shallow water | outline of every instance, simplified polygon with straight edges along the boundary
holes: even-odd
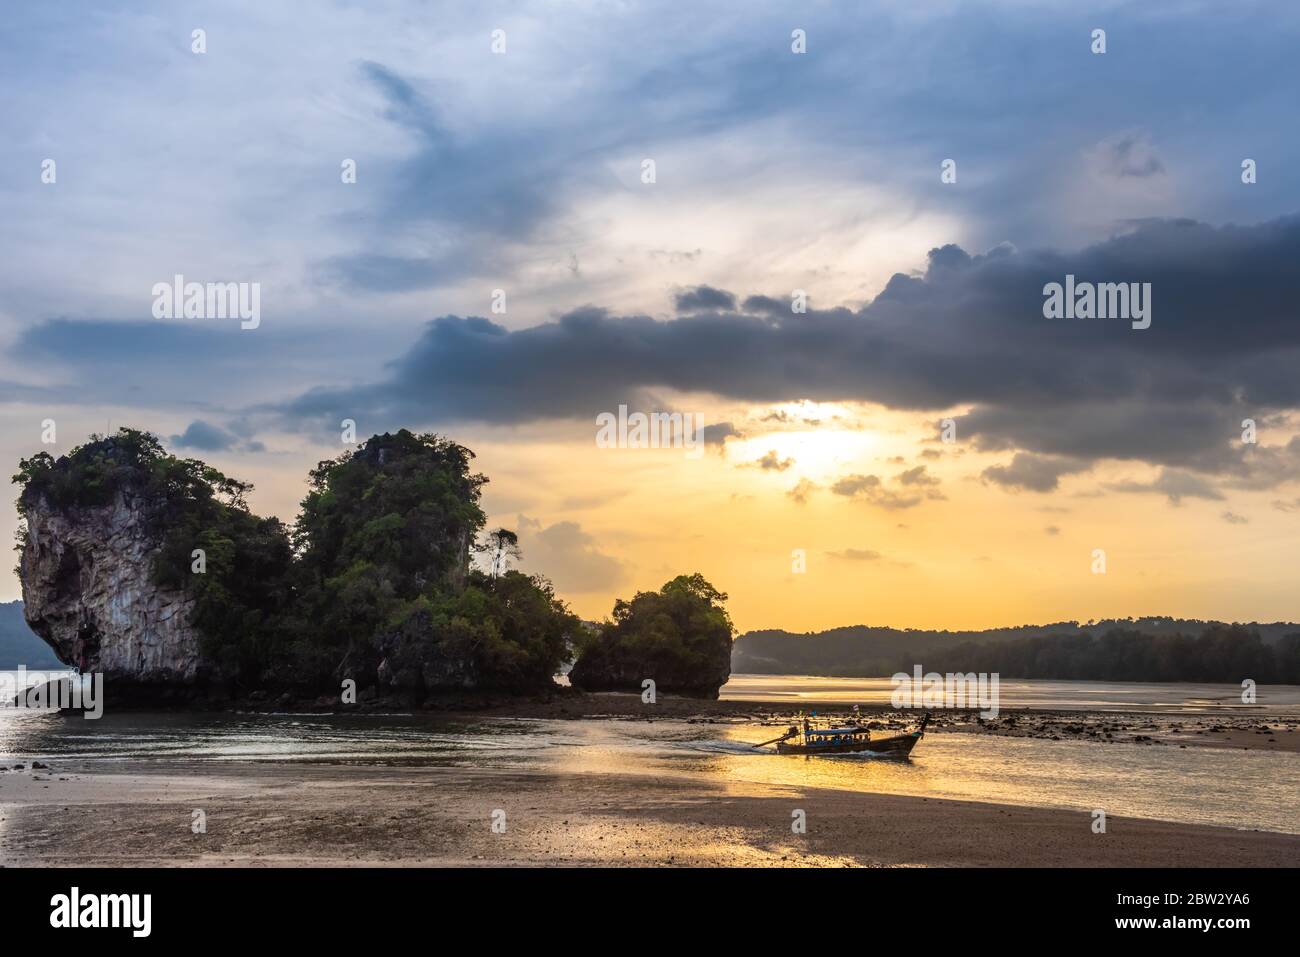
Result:
[[[97,720],[68,716],[0,712],[0,764],[29,759],[101,767],[141,764],[162,767],[172,760],[226,762],[255,761],[410,765],[482,765],[505,766],[527,757],[536,744],[536,724],[504,720],[468,722],[409,715],[364,715],[173,713],[107,714]]]
[[[654,779],[669,776],[691,778],[750,794],[756,790],[823,788],[1061,808],[1187,822],[1300,833],[1300,754],[1208,748],[1174,748],[947,733],[927,734],[909,762],[852,755],[808,758],[755,751],[751,745],[774,736],[773,728],[740,721],[700,725],[676,720],[456,720],[424,715],[107,715],[100,720],[0,712],[0,763],[42,760],[68,771],[178,770],[199,763],[294,762],[529,770],[583,774],[631,774]]]
[[[875,759],[852,755],[829,757],[786,756],[770,760],[735,750],[740,742],[764,740],[749,728],[737,728],[721,740],[715,759],[717,771],[737,780],[798,787],[808,786],[1082,810],[1104,809],[1107,814],[1300,833],[1300,754],[1198,747],[1184,749],[954,733],[929,734],[918,744],[910,760]]]
[[[999,679],[999,704],[1002,709],[1026,708],[1064,710],[1267,713],[1300,711],[1300,685],[1261,685],[1256,688],[1256,702],[1243,704],[1241,686],[1228,684],[1111,682]],[[805,701],[889,705],[894,686],[890,678],[849,678],[791,675],[761,675],[733,674],[719,695],[724,700],[784,703],[797,708]]]

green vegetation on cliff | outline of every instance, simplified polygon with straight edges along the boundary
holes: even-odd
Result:
[[[584,642],[569,678],[574,686],[586,690],[615,690],[642,691],[642,681],[652,678],[657,690],[712,697],[729,676],[733,625],[724,607],[727,595],[716,590],[700,573],[675,577],[656,592],[638,592],[631,601],[616,600],[612,619]]]
[[[471,472],[472,451],[440,437],[403,431],[373,437],[356,450],[319,464],[310,474],[308,492],[291,533],[280,521],[250,514],[244,499],[251,488],[196,460],[175,458],[149,433],[125,429],[110,437],[98,436],[57,460],[45,452],[19,462],[20,516],[37,507],[66,512],[114,507],[120,502],[145,515],[146,533],[157,540],[152,584],[180,589],[196,600],[191,622],[199,635],[210,678],[230,684],[233,690],[288,686],[336,693],[343,679],[413,695],[451,687],[524,691],[548,686],[580,625],[543,578],[495,568],[491,576],[470,567],[470,555],[485,520],[478,501],[485,477]],[[194,565],[196,548],[203,551],[201,570]]]
[[[199,460],[174,457],[149,433],[123,428],[111,436],[92,436],[90,441],[56,460],[45,451],[21,462],[13,481],[23,486],[17,505],[21,517],[40,500],[54,510],[108,508],[118,501],[144,514],[147,532],[160,543],[154,561],[153,584],[188,592],[196,601],[191,622],[205,638],[206,650],[220,671],[256,682],[276,645],[279,618],[289,599],[287,575],[292,561],[288,531],[278,519],[251,515],[244,499],[253,486],[228,477]],[[202,550],[203,573],[195,573],[195,550]]]
[[[335,673],[376,664],[373,643],[380,633],[399,626],[417,603],[439,600],[462,583],[468,564],[468,547],[485,520],[478,501],[485,477],[470,473],[471,451],[434,435],[417,436],[404,430],[371,438],[357,450],[320,463],[309,475],[309,489],[293,531],[296,560],[293,577],[298,614],[293,623],[295,676],[315,685],[346,675]]]
[[[397,647],[423,661],[423,667],[389,680],[392,687],[413,692],[448,686],[489,686],[513,691],[547,686],[565,655],[565,637],[577,624],[544,579],[512,572],[492,577],[470,568],[470,552],[486,520],[478,501],[486,478],[469,470],[473,452],[442,437],[401,432],[373,437],[356,451],[319,464],[310,474],[310,489],[292,533],[297,559],[293,576],[298,615],[294,618],[294,676],[318,684],[377,668],[387,646]]]
[[[151,505],[151,515],[162,524],[170,524],[179,516],[204,508],[208,503],[223,498],[232,505],[243,507],[243,498],[252,486],[228,478],[215,469],[195,459],[181,459],[167,453],[153,434],[123,427],[113,436],[92,435],[91,440],[57,459],[43,451],[19,462],[19,470],[12,480],[23,487],[17,504],[20,516],[41,496],[56,509],[111,506],[119,492],[126,491]]]

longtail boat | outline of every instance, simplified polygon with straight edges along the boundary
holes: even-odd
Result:
[[[774,743],[779,754],[821,755],[869,752],[894,757],[907,757],[923,735],[930,718],[927,711],[916,730],[904,734],[881,738],[872,738],[870,730],[861,723],[855,722],[835,727],[815,728],[806,718],[802,726],[791,726],[782,737],[755,746],[759,748]]]

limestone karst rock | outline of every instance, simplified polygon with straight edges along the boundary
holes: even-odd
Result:
[[[153,564],[161,542],[156,531],[151,530],[145,501],[123,488],[105,506],[65,509],[52,505],[46,496],[37,496],[26,508],[27,535],[20,562],[25,617],[34,632],[49,644],[62,663],[105,674],[105,679],[151,684],[191,684],[200,676],[204,665],[198,633],[189,621],[195,602],[182,591],[158,586],[152,579]]]
[[[478,499],[486,478],[471,471],[472,451],[434,434],[383,433],[311,471],[308,493],[294,527],[250,513],[244,498],[253,488],[196,459],[177,458],[149,433],[124,428],[112,436],[98,436],[58,458],[42,452],[19,462],[20,570],[26,621],[64,663],[102,675],[114,705],[227,700],[270,694],[317,697],[345,687],[413,699],[466,690],[518,693],[548,692],[579,624],[545,579],[496,566],[492,575],[471,566],[471,548],[485,520]]]

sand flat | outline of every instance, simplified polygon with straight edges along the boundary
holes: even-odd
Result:
[[[0,862],[7,866],[107,865],[226,866],[426,865],[489,866],[675,865],[680,866],[1294,866],[1300,862],[1300,835],[1111,817],[1105,834],[1094,834],[1088,813],[906,796],[754,785],[742,790],[689,780],[664,779],[649,786],[642,776],[431,767],[401,768],[221,762],[157,771],[6,773],[0,790]],[[207,832],[195,834],[191,828],[195,808],[206,813]],[[805,812],[807,834],[791,832],[792,813]],[[493,811],[505,811],[503,834],[492,831]]]

